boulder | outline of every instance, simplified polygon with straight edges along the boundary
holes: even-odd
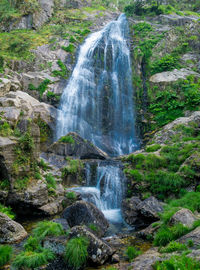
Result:
[[[8,216],[0,212],[0,243],[4,243],[9,244],[18,242],[24,239],[27,235],[27,233],[23,227],[18,223],[9,218]]]
[[[159,220],[159,215],[157,215],[163,211],[163,209],[162,204],[154,197],[153,196],[149,198],[143,201],[142,201],[137,197],[133,197],[129,200],[123,201],[122,208],[125,221],[130,225],[135,227],[138,228],[146,227],[147,226],[153,222]]]
[[[62,235],[64,236],[52,237],[46,237],[43,241],[43,247],[46,248],[50,249],[52,251],[57,255],[61,255],[61,256],[65,254],[67,238],[66,235]]]
[[[70,136],[73,140],[75,142],[71,143],[66,143],[59,140],[50,146],[47,153],[51,153],[55,155],[64,156],[71,156],[76,158],[85,159],[104,159],[108,158],[107,154],[105,153],[97,147],[87,140],[84,139],[76,133],[75,132],[71,132],[66,135],[66,136]]]
[[[154,238],[154,235],[160,227],[159,224],[156,226],[155,227],[153,222],[152,224],[151,224],[146,228],[142,230],[137,232],[136,235],[141,238],[144,239],[150,240]]]
[[[183,225],[188,227],[192,227],[193,224],[197,219],[193,213],[188,209],[184,209],[184,208],[178,211],[171,217],[170,222],[171,224],[175,224],[179,223],[183,224]]]
[[[84,226],[76,226],[72,228],[69,236],[70,238],[82,236],[86,237],[89,241],[88,252],[88,263],[90,263],[90,262],[94,265],[102,265],[107,261],[110,259],[112,259],[112,256],[115,252],[115,250],[108,245],[109,244],[100,239],[91,232]]]
[[[181,79],[185,80],[189,75],[193,75],[197,77],[200,77],[200,74],[191,70],[183,68],[179,70],[175,69],[173,71],[169,71],[160,73],[158,73],[154,75],[149,79],[152,84],[157,84],[162,87],[168,84],[175,82],[180,79]]]
[[[194,249],[198,249],[200,245],[200,227],[197,227],[196,229],[185,235],[178,239],[177,241],[184,244],[187,244],[190,239],[193,243],[193,247]]]
[[[173,136],[176,135],[182,135],[182,131],[179,129],[177,129],[177,126],[180,125],[186,126],[186,127],[193,123],[195,123],[196,126],[200,126],[200,111],[194,111],[190,116],[186,117],[182,117],[178,118],[172,122],[164,126],[161,131],[157,132],[153,138],[151,139],[157,144],[168,144]]]
[[[107,230],[109,226],[109,225],[103,214],[96,206],[91,203],[90,203],[83,201],[79,201],[66,208],[62,214],[62,218],[66,219],[70,227],[72,227],[80,225],[84,225],[88,226],[92,224],[96,226],[97,226],[97,232],[99,236],[103,236]]]
[[[0,97],[3,96],[10,91],[11,85],[11,81],[5,78],[0,78]]]
[[[51,220],[56,223],[61,224],[65,232],[69,231],[70,229],[68,222],[67,223],[66,219],[61,218],[58,218]]]

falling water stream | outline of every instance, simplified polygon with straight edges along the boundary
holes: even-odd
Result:
[[[132,74],[129,48],[127,43],[129,32],[128,23],[124,14],[121,14],[118,19],[107,24],[101,31],[91,34],[80,48],[77,62],[70,79],[62,94],[59,114],[57,124],[57,139],[73,131],[78,133],[84,138],[89,140],[112,157],[133,152],[137,149],[139,145],[135,130],[135,122],[134,103],[132,81]],[[94,203],[104,214],[109,221],[113,223],[118,223],[123,222],[120,209],[124,193],[125,178],[119,164],[115,162],[112,164],[104,162],[98,162],[95,179],[91,179],[91,171],[89,163],[87,166],[87,187],[77,188],[82,195],[83,199]]]

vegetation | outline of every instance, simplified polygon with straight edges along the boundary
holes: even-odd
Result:
[[[29,85],[29,90],[34,90],[39,91],[40,96],[40,100],[42,98],[45,91],[47,90],[48,86],[51,82],[49,79],[45,79],[38,87],[36,87],[32,84]]]
[[[57,62],[58,66],[60,67],[60,71],[58,70],[54,70],[52,73],[53,75],[57,77],[57,76],[62,78],[67,79],[68,71],[66,65],[59,59]]]
[[[45,177],[47,184],[47,188],[50,189],[51,188],[56,189],[56,181],[52,174],[50,173],[45,176]]]
[[[36,238],[41,240],[45,238],[47,236],[59,236],[64,234],[64,231],[62,225],[51,221],[43,221],[38,223],[36,228],[33,230],[33,234]]]
[[[131,246],[129,246],[126,250],[126,252],[125,253],[128,258],[128,259],[130,262],[133,261],[134,258],[141,254],[141,251],[137,250],[135,247]]]
[[[177,251],[183,251],[188,249],[186,245],[173,241],[171,241],[166,247],[162,247],[159,251],[162,253],[171,253]]]
[[[78,160],[74,159],[67,158],[68,164],[67,166],[63,168],[62,173],[62,178],[64,178],[68,176],[69,175],[76,175],[82,170],[83,166],[83,164],[81,160],[77,159]]]
[[[71,135],[67,135],[62,137],[59,139],[59,142],[67,143],[74,144],[75,142],[75,141]]]
[[[5,206],[0,203],[0,212],[6,214],[9,218],[14,219],[15,217],[15,215],[12,211],[11,207],[10,206],[8,207]]]
[[[68,263],[74,269],[80,269],[86,262],[88,254],[87,250],[89,242],[87,241],[89,240],[84,237],[76,237],[78,238],[73,238],[68,241],[66,247],[66,251],[65,256]]]
[[[47,263],[55,258],[55,256],[51,250],[47,249],[41,249],[40,252],[28,251],[22,252],[18,255],[16,257],[14,261],[13,262],[13,266],[17,269],[35,269],[39,267],[47,264]]]
[[[77,197],[76,193],[72,191],[71,192],[67,192],[66,194],[66,198],[70,200],[75,200]]]
[[[2,267],[8,263],[10,262],[13,252],[13,251],[12,247],[7,245],[2,245],[4,246],[0,246],[0,267]]]

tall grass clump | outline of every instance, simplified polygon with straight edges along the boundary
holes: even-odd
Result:
[[[11,246],[6,245],[4,246],[0,246],[0,267],[2,267],[8,263],[9,263],[9,262],[11,259],[13,252],[13,250]]]
[[[76,237],[78,238],[73,238],[69,240],[66,246],[66,248],[65,257],[68,263],[73,269],[77,270],[81,268],[86,262],[88,254],[87,250],[89,243],[88,239],[84,237]]]
[[[41,240],[42,239],[43,239],[47,236],[59,236],[64,234],[64,232],[63,228],[61,224],[50,221],[42,221],[37,224],[37,226],[33,231],[33,236]]]

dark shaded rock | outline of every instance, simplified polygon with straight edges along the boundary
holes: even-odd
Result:
[[[17,242],[23,240],[27,235],[27,233],[23,227],[18,223],[9,218],[8,216],[0,212],[0,243],[7,243],[9,244]]]
[[[155,226],[152,224],[151,223],[148,227],[136,233],[137,236],[143,239],[152,240],[154,236],[154,235],[160,227],[159,225]]]
[[[92,233],[89,231],[87,227],[83,226],[76,226],[71,229],[70,238],[81,236],[85,236],[89,241],[88,252],[88,257],[89,255],[88,262],[89,264],[100,265],[104,264],[107,261],[112,258],[113,253],[114,255],[115,250],[108,245],[108,243],[107,243],[102,240],[98,238]]]
[[[171,217],[170,222],[171,224],[175,224],[179,223],[183,224],[183,225],[188,227],[192,227],[193,224],[197,219],[193,213],[188,209],[184,209],[184,208],[178,211]]]
[[[178,239],[177,241],[183,243],[183,244],[187,244],[189,240],[193,240],[192,241],[194,245],[193,244],[193,248],[199,248],[200,244],[200,227],[197,227],[196,229],[185,235]]]
[[[70,227],[67,221],[65,221],[67,220],[62,218],[58,218],[53,220],[52,221],[56,223],[61,224],[65,232],[67,232],[70,228]]]
[[[75,141],[72,143],[66,143],[58,141],[51,145],[48,150],[48,153],[52,153],[56,155],[65,156],[71,156],[76,158],[85,159],[105,159],[109,156],[97,147],[87,140],[84,139],[74,132],[70,132],[65,136],[69,136]]]
[[[66,270],[70,269],[67,264],[63,258],[64,257],[58,256],[52,261],[52,262],[47,265],[45,269],[48,270]]]
[[[67,239],[66,235],[62,236],[56,237],[49,237],[45,238],[45,240],[43,242],[43,247],[44,247],[51,250],[53,252],[57,255],[59,255],[63,256],[65,252]]]
[[[84,225],[88,226],[92,224],[96,226],[97,228],[97,232],[99,236],[103,236],[107,230],[109,226],[109,225],[103,214],[96,206],[91,203],[90,203],[83,201],[78,201],[69,207],[65,209],[61,217],[66,219],[70,227],[72,227],[80,225]]]
[[[122,207],[123,213],[125,220],[129,225],[134,226],[138,228],[146,227],[147,226],[153,222],[159,220],[159,216],[158,213],[162,212],[163,208],[161,204],[156,198],[152,196],[152,197],[149,198],[143,201],[142,201],[137,197],[133,197],[129,200],[123,201]]]

